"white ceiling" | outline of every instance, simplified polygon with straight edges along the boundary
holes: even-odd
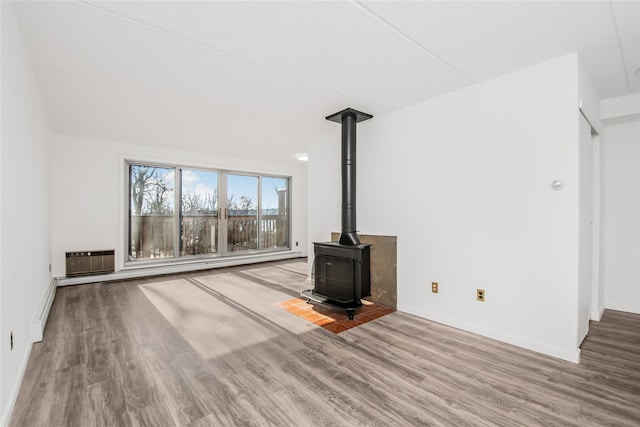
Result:
[[[224,154],[276,159],[293,159],[294,154],[306,151],[307,141],[323,133],[340,133],[335,124],[325,121],[323,117],[349,106],[378,116],[526,66],[578,51],[602,99],[639,92],[640,44],[640,1],[529,2],[459,1],[377,2],[357,1],[196,2],[192,1],[71,2],[18,2],[15,6],[55,133]]]

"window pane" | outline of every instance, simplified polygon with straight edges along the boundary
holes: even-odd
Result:
[[[175,239],[175,208],[175,170],[171,168],[166,168],[141,165],[130,165],[130,199],[129,256],[130,260],[170,257],[174,257]]]
[[[218,174],[214,172],[182,169],[182,201],[181,205],[182,213],[180,225],[181,229],[180,256],[211,254],[217,252],[218,224],[218,211],[219,207],[218,192]]]
[[[261,219],[262,235],[261,248],[265,249],[274,248],[285,248],[289,247],[288,225],[288,179],[284,178],[267,177],[263,177],[261,186],[262,194],[261,203],[262,215]]]
[[[258,178],[256,176],[234,175],[229,174],[227,177],[227,201],[228,211],[227,234],[227,251],[230,252],[246,250],[253,250],[257,249],[257,187]]]

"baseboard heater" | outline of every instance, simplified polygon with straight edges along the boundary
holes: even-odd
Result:
[[[114,272],[114,258],[115,250],[97,250],[95,251],[82,251],[66,252],[66,276],[70,277],[101,274]]]

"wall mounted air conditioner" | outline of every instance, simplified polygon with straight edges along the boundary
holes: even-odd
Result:
[[[94,251],[80,251],[66,252],[66,276],[70,277],[86,275],[93,275],[114,272],[115,262],[114,264],[115,255],[115,250],[98,250]]]

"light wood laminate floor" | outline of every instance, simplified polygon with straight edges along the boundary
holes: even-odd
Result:
[[[305,259],[169,276],[59,288],[42,341],[34,345],[9,426],[278,426],[636,426],[640,425],[640,316],[607,310],[601,322],[592,322],[590,335],[583,345],[581,364],[572,364],[398,312],[336,335],[277,308],[276,303],[295,297],[300,290],[308,288]]]

